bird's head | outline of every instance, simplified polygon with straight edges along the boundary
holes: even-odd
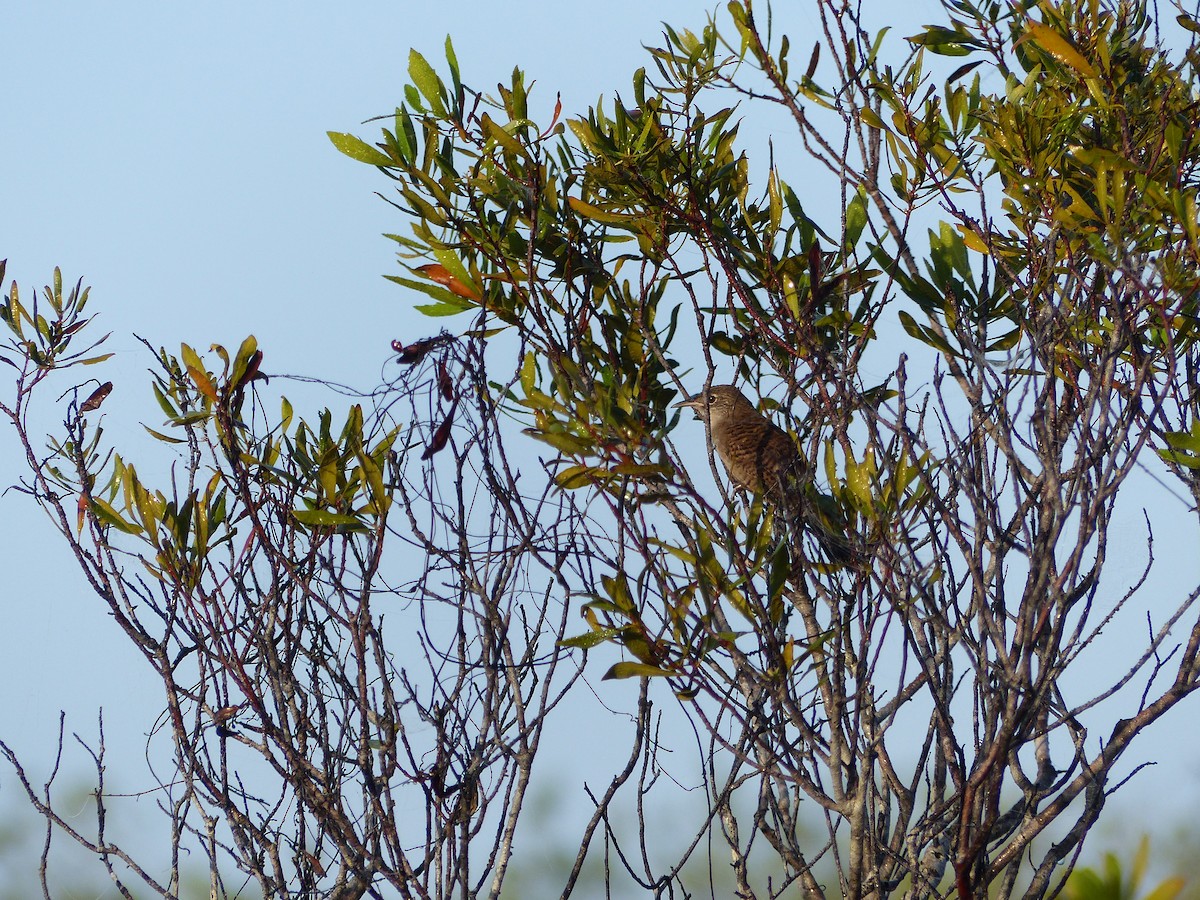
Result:
[[[731,385],[712,385],[693,398],[676,403],[674,407],[687,407],[693,409],[698,417],[711,425],[715,425],[724,419],[735,414],[748,412],[752,415],[757,415],[757,411],[749,400],[736,388]]]

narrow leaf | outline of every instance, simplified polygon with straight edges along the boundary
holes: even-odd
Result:
[[[670,676],[674,673],[655,666],[642,663],[625,661],[613,665],[604,676],[602,680],[626,679],[636,677]]]
[[[443,98],[444,92],[444,86],[433,68],[423,56],[416,49],[411,49],[409,56],[409,66],[408,71],[413,83],[427,101],[434,114],[443,117],[447,114]]]
[[[367,164],[384,167],[394,166],[396,162],[379,150],[354,135],[330,131],[326,132],[336,149],[351,158]]]
[[[336,513],[328,510],[293,509],[292,515],[299,523],[309,526],[340,526],[344,525],[361,526],[361,521],[355,516]]]
[[[1027,24],[1024,38],[1030,39],[1056,60],[1074,69],[1086,77],[1093,78],[1097,76],[1097,71],[1068,40],[1046,24],[1031,20]]]
[[[572,210],[583,217],[608,224],[628,225],[633,217],[628,215],[606,211],[573,196],[568,198],[568,203]]]

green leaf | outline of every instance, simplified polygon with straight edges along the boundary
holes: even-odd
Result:
[[[463,312],[469,311],[470,307],[449,303],[431,304],[417,305],[412,308],[422,314],[431,317],[437,317],[457,315]]]
[[[336,513],[328,510],[294,509],[291,514],[300,523],[309,526],[361,526],[362,522],[355,516]]]
[[[1143,900],[1174,900],[1183,890],[1186,884],[1186,879],[1177,876],[1167,878],[1163,881],[1147,895]]]
[[[777,171],[773,169],[769,174],[768,186],[769,236],[776,234],[780,226],[782,215],[783,203],[779,177]]]
[[[925,344],[938,350],[949,357],[956,358],[961,355],[954,350],[945,339],[931,329],[919,325],[911,315],[902,309],[898,314],[902,326],[908,334]]]
[[[1158,449],[1157,453],[1163,460],[1169,463],[1180,465],[1189,469],[1200,469],[1200,457],[1195,456],[1180,452],[1163,449]]]
[[[791,573],[791,562],[787,541],[781,541],[775,549],[772,554],[768,571],[768,599],[773,601],[781,597],[788,578]]]
[[[520,370],[520,382],[523,393],[527,396],[532,394],[536,386],[537,364],[536,356],[532,351],[528,351],[525,355]]]
[[[415,162],[417,145],[416,132],[413,124],[411,115],[405,107],[397,107],[395,114],[394,131],[395,142],[404,160],[411,164]]]
[[[472,277],[455,252],[445,247],[433,247],[433,252],[435,257],[459,283],[476,296],[480,296],[479,288],[474,284]],[[454,296],[463,296],[458,293]]]
[[[517,139],[503,126],[497,123],[485,112],[481,117],[481,128],[486,138],[519,157],[528,159],[529,154]]]
[[[979,66],[983,64],[984,60],[977,60],[965,64],[956,69],[947,79],[947,85],[953,84]]]
[[[240,385],[246,372],[251,359],[256,354],[258,347],[255,335],[249,335],[243,340],[235,357],[229,380],[230,384],[234,386]]]
[[[966,247],[984,255],[990,255],[990,249],[982,237],[975,230],[964,225],[959,222],[956,226],[961,234],[963,242]]]
[[[887,127],[881,118],[873,110],[868,107],[864,107],[858,110],[859,118],[867,125],[871,128],[882,131],[887,130]]]
[[[202,361],[193,348],[186,344],[181,344],[181,357],[187,371],[199,391],[206,397],[215,402],[217,398],[217,391],[215,386],[208,374]]]
[[[563,639],[557,642],[557,646],[580,649],[590,649],[602,643],[611,641],[622,633],[622,629],[614,628],[601,628],[575,637]]]
[[[179,413],[172,403],[165,395],[156,383],[152,387],[153,392],[160,407],[169,419],[173,419],[178,417]]]
[[[440,316],[457,316],[458,313],[470,311],[470,306],[462,306],[455,304],[420,304],[413,307],[415,311],[421,313],[421,316],[427,316],[432,318],[436,318]]]
[[[410,49],[408,73],[414,84],[421,94],[425,98],[434,114],[441,117],[446,117],[446,109],[444,101],[444,86],[435,71],[425,58],[416,49]]]
[[[140,534],[143,530],[140,526],[124,519],[115,509],[102,499],[95,497],[91,497],[91,507],[93,512],[102,524],[109,525],[129,534]]]
[[[1173,450],[1187,452],[1193,454],[1200,454],[1200,420],[1189,431],[1167,432],[1164,436],[1168,446]]]
[[[636,677],[651,677],[670,676],[675,673],[647,664],[627,661],[614,664],[604,676],[602,680],[626,679]]]
[[[608,470],[615,475],[643,478],[667,477],[671,474],[671,470],[664,466],[651,464],[621,463]]]
[[[1069,66],[1088,78],[1096,78],[1097,71],[1068,40],[1046,24],[1030,20],[1027,24],[1025,35],[1020,40],[1030,39],[1056,60]]]
[[[865,187],[860,185],[847,206],[844,245],[846,250],[852,249],[857,243],[868,221],[866,204],[867,198]]]
[[[174,444],[181,444],[186,443],[186,439],[181,439],[168,436],[152,429],[147,426],[143,425],[143,428],[151,435],[157,439],[164,442]]]
[[[351,158],[367,164],[383,167],[395,166],[395,161],[379,150],[354,135],[330,131],[326,133],[337,150]]]
[[[1140,883],[1145,874],[1149,861],[1149,839],[1147,835],[1143,835],[1139,842],[1138,848],[1134,855],[1130,868],[1130,885],[1135,889]],[[1119,866],[1115,869],[1119,873]]]
[[[601,579],[605,591],[622,612],[629,613],[634,611],[635,605],[628,582],[624,576],[616,577],[604,575]]]
[[[445,42],[445,54],[449,67],[456,94],[460,90],[461,86],[460,73],[460,69],[456,54],[453,47],[450,35],[448,33]]]
[[[839,482],[838,475],[838,470],[836,457],[833,442],[827,439],[824,443],[824,453],[823,458],[826,477],[831,486],[835,485]]]
[[[851,495],[857,502],[861,510],[868,511],[872,508],[872,480],[874,466],[868,450],[868,457],[861,462],[850,459],[846,459],[846,485]]]
[[[967,55],[979,46],[979,42],[964,31],[960,31],[939,26],[926,26],[925,31],[920,34],[906,39],[915,46],[922,46],[935,54],[947,56],[962,56]]]
[[[592,450],[595,445],[593,440],[565,432],[545,432],[534,429],[524,429],[525,433],[564,453],[573,454],[583,454]]]
[[[988,345],[986,349],[987,352],[1006,352],[1014,348],[1019,343],[1023,333],[1023,329],[1018,326]]]
[[[436,306],[420,306],[414,307],[419,311],[429,315],[451,315],[475,308],[450,291],[433,282],[405,278],[401,276],[385,275],[385,279],[400,285],[414,289],[438,301]]]
[[[690,566],[694,566],[698,560],[695,555],[664,541],[652,538],[648,538],[648,543],[663,550],[672,556]]]
[[[627,225],[635,218],[630,215],[605,211],[601,208],[588,203],[579,198],[568,196],[568,203],[572,210],[583,217],[607,224]]]
[[[558,472],[554,477],[555,483],[566,490],[576,490],[595,483],[597,477],[604,476],[604,470],[589,466],[577,465],[568,467]]]
[[[710,339],[710,346],[714,349],[723,354],[731,357],[738,356],[744,351],[745,343],[741,337],[732,337],[723,331],[718,331],[713,333]]]
[[[211,419],[213,414],[210,410],[194,410],[180,416],[174,417],[168,420],[169,424],[177,426],[187,426],[203,422]]]

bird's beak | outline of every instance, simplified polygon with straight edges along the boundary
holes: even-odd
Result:
[[[681,401],[673,405],[674,408],[689,408],[693,410],[697,419],[704,420],[706,417],[707,409],[702,394],[690,399]]]

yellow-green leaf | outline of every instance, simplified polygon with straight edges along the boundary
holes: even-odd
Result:
[[[855,499],[863,510],[871,510],[872,502],[872,495],[871,486],[874,467],[872,458],[869,454],[861,463],[848,459],[846,465],[846,484]]]
[[[576,213],[589,219],[608,224],[627,225],[634,218],[629,215],[609,212],[586,202],[578,197],[568,197],[568,204]]]
[[[547,444],[564,453],[573,454],[582,454],[591,450],[594,446],[594,441],[565,432],[544,432],[533,429],[525,429],[525,433]]]
[[[143,425],[143,427],[146,431],[157,439],[164,442],[175,444],[181,444],[186,443],[186,440],[174,438],[163,434],[150,428],[147,426]]]
[[[555,475],[555,482],[561,487],[567,490],[575,490],[594,483],[598,474],[603,474],[603,470],[599,470],[593,466],[572,466],[562,470]]]
[[[768,178],[768,199],[769,225],[768,240],[773,240],[780,226],[783,206],[781,187],[777,171],[772,169]]]
[[[537,369],[536,355],[532,351],[528,351],[523,360],[520,372],[520,383],[523,391],[526,396],[531,395],[535,389]]]
[[[442,95],[444,91],[444,86],[433,68],[423,56],[414,49],[410,49],[408,73],[414,84],[429,104],[431,110],[438,116],[446,116],[446,110]]]
[[[557,642],[557,646],[580,649],[589,649],[607,641],[611,641],[621,633],[621,629],[613,628],[600,628],[574,637],[561,640]]]
[[[197,353],[188,344],[183,344],[181,348],[181,356],[187,371],[200,392],[214,402],[217,400],[217,391],[215,385],[209,377],[203,364]]]
[[[858,110],[858,114],[861,120],[870,127],[879,130],[886,130],[887,126],[885,124],[875,111],[869,108],[865,107]]]
[[[663,466],[650,464],[621,463],[615,466],[610,470],[612,474],[636,477],[653,477],[658,476],[665,477],[670,474],[670,470]]]
[[[1174,900],[1182,891],[1186,883],[1184,878],[1178,876],[1174,876],[1166,879],[1159,884],[1154,890],[1147,894],[1144,900]]]
[[[990,250],[980,235],[973,229],[967,227],[960,222],[956,225],[962,236],[963,242],[968,248],[985,255],[990,255]]]
[[[110,505],[100,498],[92,497],[91,502],[92,510],[101,523],[114,527],[123,532],[131,534],[140,534],[143,530],[140,526],[125,519]]]
[[[674,673],[655,666],[642,663],[626,661],[613,665],[604,676],[602,680],[624,679],[636,677],[646,677],[669,676]]]
[[[294,509],[292,513],[295,519],[302,524],[310,526],[337,526],[341,525],[358,526],[362,524],[358,518],[350,515],[340,514],[325,510]]]
[[[867,200],[865,188],[860,184],[855,195],[851,198],[846,211],[844,246],[847,250],[852,249],[857,243],[868,221],[866,204]]]
[[[379,150],[352,134],[329,131],[327,135],[337,150],[355,160],[372,165],[384,167],[395,165],[395,161]]]
[[[1077,71],[1086,77],[1093,78],[1098,74],[1094,66],[1065,38],[1046,24],[1031,20],[1027,23],[1025,37],[1033,41],[1053,58]]]
[[[501,125],[493,120],[487,113],[483,113],[481,119],[481,128],[486,138],[494,142],[515,155],[528,159],[529,154],[517,139]]]

